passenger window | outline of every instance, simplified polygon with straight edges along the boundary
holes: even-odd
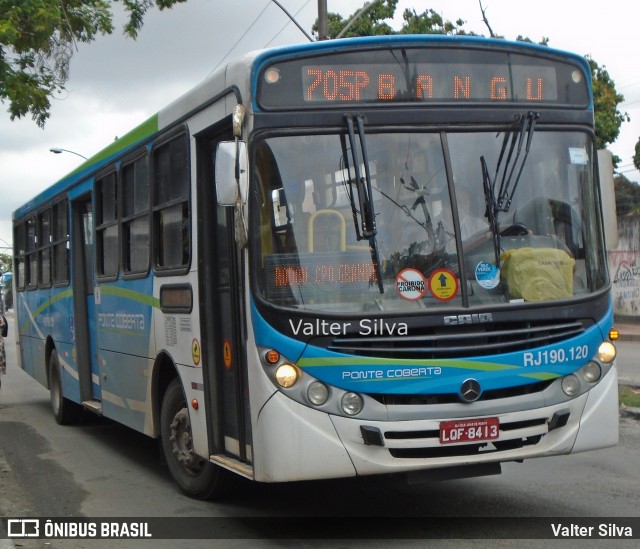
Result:
[[[155,267],[160,270],[174,269],[186,267],[189,263],[190,255],[190,220],[189,197],[189,153],[187,136],[183,135],[159,146],[154,153],[153,162],[154,183],[153,192],[153,226],[155,247],[154,256]]]
[[[53,280],[54,284],[67,283],[69,280],[69,245],[68,216],[68,204],[66,199],[54,205],[52,209],[53,216],[52,220],[53,266]]]
[[[31,289],[35,288],[37,285],[37,235],[36,218],[32,217],[26,221],[26,253],[25,257],[27,270],[26,275],[27,286]]]
[[[49,286],[51,282],[51,211],[48,209],[38,214],[38,282],[40,286]]]
[[[116,174],[112,172],[96,180],[96,211],[97,215],[96,224],[96,241],[97,245],[96,256],[96,269],[99,277],[117,277],[119,265],[118,257],[119,237]]]
[[[146,156],[122,167],[123,220],[122,224],[123,264],[123,274],[144,273],[148,270],[150,234],[148,213],[150,201],[149,186],[149,172],[147,158]]]

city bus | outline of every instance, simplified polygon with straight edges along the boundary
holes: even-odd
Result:
[[[91,411],[159,440],[171,475],[186,494],[198,498],[221,497],[235,475],[267,483],[391,474],[417,481],[498,474],[503,463],[614,446],[618,438],[618,406],[612,305],[605,239],[611,208],[602,206],[611,165],[597,157],[594,134],[594,109],[589,66],[583,57],[536,45],[483,38],[426,36],[371,37],[296,45],[248,53],[211,74],[201,84],[105,148],[13,213],[15,310],[20,366],[50,391],[54,419],[64,425]]]

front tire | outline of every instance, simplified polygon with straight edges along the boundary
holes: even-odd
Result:
[[[73,424],[78,420],[81,410],[79,405],[71,401],[63,396],[61,377],[61,370],[57,352],[53,350],[50,357],[49,364],[49,379],[50,397],[53,414],[58,424],[63,425]]]
[[[195,454],[193,448],[193,442],[188,409],[179,379],[175,378],[169,385],[164,396],[161,409],[161,440],[163,452],[166,462],[172,476],[182,491],[190,497],[201,499],[219,498],[226,494],[231,474],[226,470]]]

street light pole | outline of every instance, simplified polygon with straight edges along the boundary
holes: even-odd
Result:
[[[327,0],[318,0],[318,40],[320,41],[328,39],[328,19],[327,4]]]
[[[60,154],[64,152],[70,153],[78,156],[84,159],[85,161],[88,158],[74,151],[69,150],[67,149],[54,147],[49,149],[52,153],[56,154]]]

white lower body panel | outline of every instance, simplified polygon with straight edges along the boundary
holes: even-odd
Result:
[[[260,413],[254,449],[256,481],[279,482],[405,472],[455,466],[520,460],[602,448],[616,444],[618,439],[618,397],[616,368],[612,368],[603,380],[589,392],[567,402],[528,410],[496,414],[500,422],[500,435],[495,443],[467,443],[441,444],[439,438],[439,423],[453,418],[403,421],[371,421],[329,415],[301,405],[276,392]],[[366,445],[360,427],[380,430],[382,445]],[[556,413],[561,417],[569,413],[566,425],[549,430],[549,423]],[[393,407],[389,407],[389,415],[393,414]]]

